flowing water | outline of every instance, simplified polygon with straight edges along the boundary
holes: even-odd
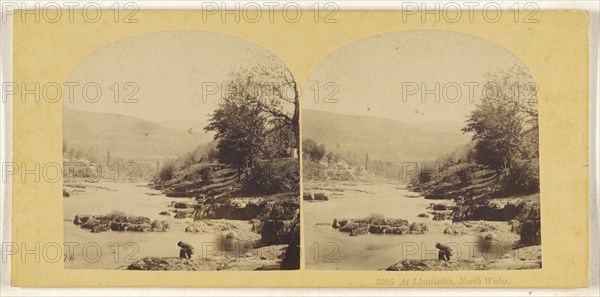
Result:
[[[334,188],[342,188],[344,192],[333,192],[329,201],[303,202],[304,216],[305,257],[307,269],[319,269],[334,270],[338,269],[367,270],[375,270],[384,269],[403,259],[437,259],[437,252],[435,247],[436,241],[453,247],[455,257],[468,258],[479,255],[475,247],[478,239],[473,235],[444,235],[444,229],[451,221],[434,221],[430,218],[420,218],[419,214],[431,211],[427,207],[432,203],[452,204],[452,200],[427,200],[416,193],[407,190],[405,186],[398,184],[360,184],[362,185],[341,186],[335,185]],[[426,223],[429,229],[425,234],[390,235],[372,234],[353,236],[333,228],[331,224],[334,218],[364,218],[372,215],[404,219],[410,222]]]
[[[67,188],[73,191],[70,197],[64,198],[64,229],[65,251],[73,251],[65,256],[65,268],[98,269],[119,269],[146,256],[165,257],[179,257],[179,249],[177,242],[182,241],[192,244],[198,253],[204,248],[211,251],[218,240],[215,234],[193,234],[184,232],[186,225],[193,219],[175,219],[171,216],[158,215],[160,212],[168,210],[168,206],[173,201],[192,201],[192,198],[173,198],[167,197],[159,191],[153,190],[143,183],[126,183],[100,182],[98,183],[82,183],[83,188]],[[89,229],[83,229],[73,223],[74,215],[105,215],[116,211],[129,215],[148,217],[152,220],[163,220],[169,222],[171,227],[167,232],[116,232],[110,231],[98,233],[91,233]]]

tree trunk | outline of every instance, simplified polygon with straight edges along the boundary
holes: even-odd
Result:
[[[300,118],[299,112],[300,114],[299,107],[299,95],[296,82],[294,84],[295,97],[294,104],[294,111],[292,119],[292,125],[294,136],[296,141],[296,145],[298,157],[298,159],[301,153],[300,148],[300,137],[299,116]]]

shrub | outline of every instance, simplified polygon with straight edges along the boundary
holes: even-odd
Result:
[[[432,172],[428,171],[427,169],[423,169],[422,171],[421,169],[418,175],[418,182],[422,184],[425,183],[426,183],[432,180],[433,176]]]
[[[509,193],[526,194],[535,193],[539,191],[539,168],[537,160],[531,162],[526,161],[514,162],[510,172],[504,178],[503,183],[506,188],[506,192]]]
[[[162,167],[160,170],[158,178],[161,180],[159,181],[166,181],[172,179],[174,176],[175,169],[175,165],[170,163]]]
[[[203,167],[199,170],[200,176],[203,182],[210,183],[212,180],[212,168],[209,166],[205,166],[207,167]]]
[[[256,163],[251,170],[245,185],[246,191],[252,194],[269,194],[295,192],[299,191],[300,176],[298,159],[273,159],[275,160],[261,161]]]
[[[472,173],[470,168],[465,168],[461,167],[456,173],[456,174],[461,185],[468,185],[472,184],[473,178],[473,173]]]
[[[314,140],[310,139],[304,139],[302,143],[302,148],[304,155],[314,161],[320,161],[323,157],[325,154],[325,146],[322,144],[318,145]]]

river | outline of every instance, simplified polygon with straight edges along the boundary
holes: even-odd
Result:
[[[405,185],[386,183],[377,184],[346,185],[330,184],[330,186],[344,191],[330,191],[330,201],[303,201],[304,218],[305,256],[307,269],[344,270],[377,270],[384,269],[403,259],[437,259],[437,253],[435,246],[436,242],[450,245],[461,258],[479,257],[480,253],[475,249],[477,238],[473,235],[444,235],[444,229],[451,221],[435,221],[430,218],[420,218],[419,214],[431,211],[427,207],[432,203],[452,204],[452,200],[427,200],[418,194],[407,189]],[[404,219],[410,222],[426,223],[429,229],[425,234],[390,235],[370,234],[358,236],[351,236],[330,226],[334,218],[363,218],[374,215]],[[308,188],[316,186],[308,184]]]
[[[71,196],[64,199],[64,225],[65,255],[65,268],[90,269],[120,269],[135,261],[147,256],[164,257],[177,257],[179,253],[178,241],[183,241],[191,244],[196,247],[197,253],[203,247],[217,242],[217,235],[205,233],[193,234],[184,232],[186,225],[193,219],[174,219],[173,215],[169,216],[159,215],[160,212],[167,210],[172,201],[192,201],[192,198],[173,198],[167,197],[159,191],[151,189],[146,183],[127,183],[99,182],[97,183],[79,183],[83,188],[68,188],[71,192]],[[169,222],[171,227],[167,232],[111,232],[91,233],[89,229],[83,229],[73,223],[74,215],[105,215],[116,211],[131,215],[148,217],[152,220],[163,220]],[[69,249],[74,252],[68,254]]]

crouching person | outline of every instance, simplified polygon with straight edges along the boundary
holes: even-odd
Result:
[[[177,245],[181,248],[180,251],[180,258],[188,259],[192,259],[191,258],[194,252],[194,247],[191,245],[190,244],[179,241]]]
[[[438,255],[438,260],[449,261],[452,255],[452,250],[449,246],[441,244],[442,243],[436,243],[436,248],[439,250]]]

